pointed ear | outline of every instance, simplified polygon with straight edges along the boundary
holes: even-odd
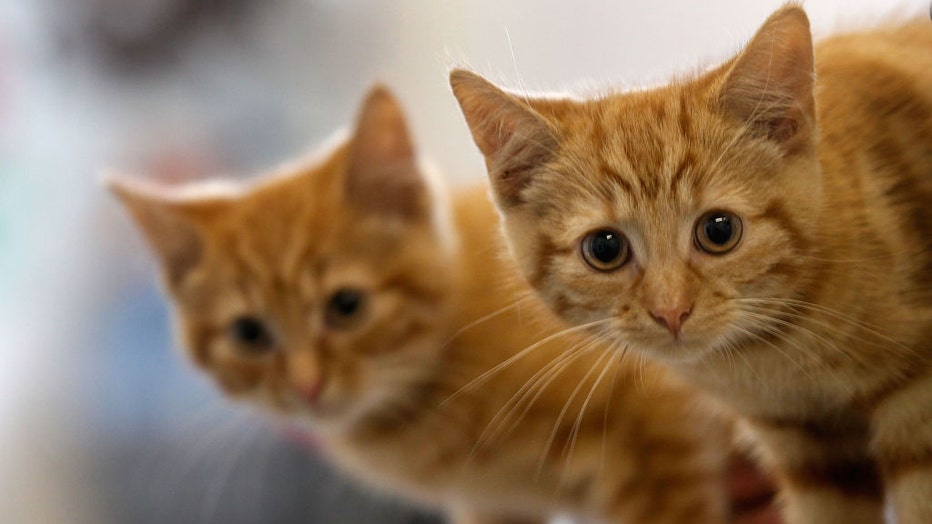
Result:
[[[204,248],[204,240],[193,215],[179,201],[171,199],[166,189],[158,186],[127,178],[108,177],[104,183],[118,198],[131,215],[160,261],[165,278],[170,288],[177,287],[184,277],[201,259]]]
[[[808,18],[802,8],[793,4],[788,4],[771,15],[736,59],[729,71],[719,94],[721,106],[725,113],[745,123],[755,134],[776,142],[788,154],[805,147],[808,140],[812,138],[815,121],[813,88],[814,82],[813,48]]]
[[[359,115],[349,152],[349,162],[346,181],[347,199],[362,210],[410,218],[420,218],[428,216],[429,199],[427,187],[418,168],[416,155],[401,108],[393,96],[385,87],[378,85],[371,89],[365,100]]]
[[[523,203],[522,192],[531,181],[533,170],[549,157],[557,146],[556,134],[539,114],[521,100],[505,92],[478,75],[465,70],[453,70],[450,75],[450,84],[461,108],[476,144],[485,157],[493,191],[499,204],[508,207]]]

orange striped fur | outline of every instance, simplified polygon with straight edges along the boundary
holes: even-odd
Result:
[[[223,392],[305,423],[322,440],[325,453],[342,468],[375,487],[446,509],[461,523],[540,522],[559,511],[610,523],[717,523],[729,519],[727,478],[732,426],[707,399],[658,366],[622,359],[604,338],[565,329],[524,284],[512,262],[501,255],[497,217],[483,186],[457,192],[449,208],[428,186],[417,164],[400,109],[387,92],[376,88],[368,98],[352,137],[319,161],[299,163],[249,185],[224,191],[149,189],[122,180],[113,185],[160,258],[181,341],[195,364],[213,377]],[[363,298],[356,303],[336,298],[339,290],[356,290]],[[257,321],[266,332],[257,337]]]
[[[670,364],[741,412],[781,481],[790,523],[881,522],[885,493],[901,523],[932,523],[932,23],[927,19],[835,36],[813,48],[807,17],[801,7],[791,4],[773,13],[741,53],[720,66],[655,89],[609,94],[592,99],[544,98],[504,92],[472,72],[453,70],[450,82],[486,163],[511,250],[523,273],[557,314],[578,324],[608,319],[617,344]]]

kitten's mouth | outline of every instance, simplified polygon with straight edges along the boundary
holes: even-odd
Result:
[[[619,340],[632,349],[656,360],[669,363],[684,363],[697,360],[710,350],[711,346],[699,337],[680,332],[676,337],[667,332],[662,335],[651,333],[636,340]]]

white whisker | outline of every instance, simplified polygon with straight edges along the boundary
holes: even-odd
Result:
[[[531,345],[508,358],[470,381],[461,388],[442,401],[441,405],[445,404],[463,392],[482,384],[490,378],[496,373],[551,341],[567,335],[587,330],[611,320],[612,319],[601,319],[587,323],[569,327],[546,337]]]

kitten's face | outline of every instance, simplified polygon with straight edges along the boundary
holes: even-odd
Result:
[[[397,108],[385,92],[377,91],[369,99],[354,139],[321,165],[296,170],[230,197],[160,199],[123,188],[120,192],[162,258],[183,345],[197,364],[206,370],[226,393],[309,420],[319,429],[340,429],[365,414],[405,401],[420,382],[431,377],[443,331],[451,262],[430,215],[430,197],[418,173],[406,136],[394,136],[405,132]]]
[[[525,275],[557,313],[577,324],[591,322],[601,330],[607,328],[626,345],[669,361],[692,360],[741,340],[767,337],[779,324],[775,312],[785,299],[804,298],[819,200],[818,169],[812,149],[811,77],[804,67],[806,55],[811,72],[811,49],[805,17],[792,12],[777,32],[760,32],[766,37],[790,34],[790,40],[753,44],[736,60],[692,82],[650,91],[611,96],[587,102],[516,98],[467,72],[454,72],[450,79],[479,147],[484,152],[510,246]],[[758,81],[758,75],[769,75],[770,84]],[[771,55],[782,51],[794,55],[788,58]]]

